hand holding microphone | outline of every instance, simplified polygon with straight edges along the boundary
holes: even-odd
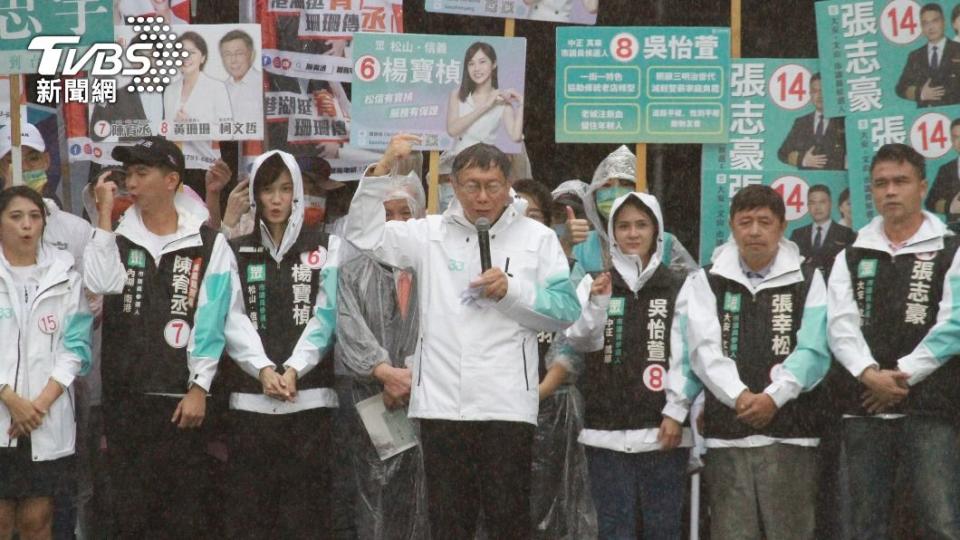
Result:
[[[479,278],[470,283],[470,288],[483,288],[483,297],[499,301],[506,295],[508,287],[508,277],[501,268],[493,268],[491,262],[489,235],[490,223],[488,219],[481,217],[475,223],[478,233],[478,242],[480,254],[482,273]]]

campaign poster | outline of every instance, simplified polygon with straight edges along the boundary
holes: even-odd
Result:
[[[492,17],[521,19],[539,21],[593,25],[596,23],[600,0],[424,0],[426,11],[431,12]]]
[[[480,36],[419,35],[414,34],[392,35],[358,34],[354,40],[355,65],[353,87],[353,102],[359,104],[353,112],[351,142],[363,148],[383,149],[395,133],[410,133],[422,138],[418,150],[451,150],[456,153],[479,142],[495,145],[506,153],[520,154],[523,131],[526,39]]]
[[[263,138],[263,75],[257,63],[260,49],[260,27],[254,24],[204,25],[168,26],[172,39],[156,43],[160,56],[146,55],[151,61],[149,72],[141,76],[119,76],[115,78],[115,100],[80,100],[90,104],[90,139],[95,142],[117,142],[157,135],[176,141],[258,140]],[[117,42],[123,45],[140,42],[145,32],[154,27],[125,25],[116,27]],[[104,80],[94,78],[90,82],[91,88]],[[71,100],[70,93],[64,92],[64,99]],[[66,87],[77,85],[64,81]]]
[[[360,32],[381,33],[403,33],[403,0],[256,0],[256,21],[263,25],[263,38],[264,48],[261,61],[263,69],[269,73],[287,77],[343,82],[351,82],[352,65],[353,35]]]
[[[556,141],[562,143],[719,143],[728,139],[729,106],[730,33],[728,28],[690,27],[559,27],[556,36],[556,94],[555,125]]]
[[[960,46],[958,42],[956,2],[918,2],[910,0],[832,0],[815,3],[819,54],[823,79],[825,109],[828,116],[843,116],[889,114],[891,110],[915,110],[960,104]]]
[[[27,49],[33,38],[39,36],[79,36],[79,41],[71,46],[84,50],[93,44],[113,41],[113,0],[13,0],[0,3],[0,74],[37,73],[42,51]]]
[[[928,186],[923,208],[938,215],[948,223],[960,219],[960,142],[960,105],[933,109],[889,111],[885,114],[868,115],[848,120],[847,145],[849,150],[850,180],[854,221],[859,226],[865,225],[878,214],[871,193],[870,166],[874,155],[884,144],[899,143],[910,145],[925,158],[925,176]]]
[[[823,111],[822,81],[816,59],[748,59],[732,61],[730,84],[730,139],[728,143],[703,145],[702,157],[700,262],[707,263],[714,249],[726,241],[729,235],[729,209],[731,200],[738,190],[754,183],[772,186],[784,199],[788,224],[787,237],[807,231],[815,213],[821,222],[829,215],[830,220],[850,226],[843,214],[849,207],[847,185],[844,118],[827,118]],[[809,204],[812,187],[815,207],[812,212]]]

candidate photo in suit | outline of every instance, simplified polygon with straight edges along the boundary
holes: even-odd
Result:
[[[822,81],[819,73],[812,75],[810,82],[810,96],[815,108],[813,112],[796,118],[787,136],[778,151],[778,158],[783,162],[801,169],[842,170],[846,169],[846,156],[844,123],[842,118],[828,119],[823,113],[823,102]]]
[[[831,193],[829,187],[820,183],[809,188],[807,196],[807,204],[812,223],[794,230],[790,238],[799,247],[801,255],[806,262],[821,270],[824,276],[828,276],[834,259],[838,253],[855,241],[857,234],[849,228],[832,220],[832,206]]]
[[[955,158],[940,167],[928,193],[925,203],[927,210],[940,214],[957,214],[955,201],[960,193],[960,159]],[[960,119],[956,119],[951,122],[950,132],[952,148],[960,156]],[[954,207],[953,212],[950,206]]]
[[[910,53],[896,87],[896,94],[904,99],[916,102],[919,107],[940,106],[960,103],[960,43],[947,39],[945,32],[945,18],[941,6],[932,2],[921,7],[921,29],[928,42]]]

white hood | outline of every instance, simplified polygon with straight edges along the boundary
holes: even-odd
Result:
[[[291,213],[279,247],[275,245],[266,223],[260,220],[259,227],[262,245],[269,250],[271,257],[277,262],[281,261],[286,253],[296,242],[302,228],[304,216],[304,190],[301,172],[294,156],[286,152],[278,150],[272,150],[257,157],[252,166],[248,191],[252,214],[257,215],[257,203],[254,190],[255,186],[256,173],[264,162],[273,155],[279,155],[290,173],[294,188]]]
[[[610,241],[610,253],[613,265],[632,292],[638,292],[654,273],[662,260],[664,237],[663,219],[659,203],[654,196],[639,192],[633,192],[620,197],[614,201],[611,211],[611,217],[615,218],[620,208],[628,198],[635,198],[651,210],[656,221],[657,235],[653,253],[645,268],[641,259],[638,255],[628,255],[623,253],[615,241]],[[614,223],[615,219],[611,219],[606,232],[611,240],[614,238]]]
[[[551,192],[552,197],[555,201],[560,196],[568,194],[576,196],[583,201],[585,198],[589,185],[578,179],[571,179],[563,182]]]

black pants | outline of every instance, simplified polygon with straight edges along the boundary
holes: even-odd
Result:
[[[526,539],[532,537],[530,497],[532,450],[535,425],[517,422],[498,422],[421,420],[421,433],[427,488],[429,518],[432,538],[473,538],[481,511],[484,518],[483,528],[491,540]]]
[[[206,508],[209,499],[212,458],[206,452],[206,441],[204,429],[179,430],[170,420],[180,399],[169,396],[128,395],[104,397],[104,429],[108,446],[107,460],[110,467],[110,486],[113,497],[114,538],[190,538],[207,537]]]
[[[241,411],[228,412],[229,422],[225,529],[227,538],[331,538],[330,464],[331,456],[331,414],[329,409],[321,408],[283,415],[272,415]]]

